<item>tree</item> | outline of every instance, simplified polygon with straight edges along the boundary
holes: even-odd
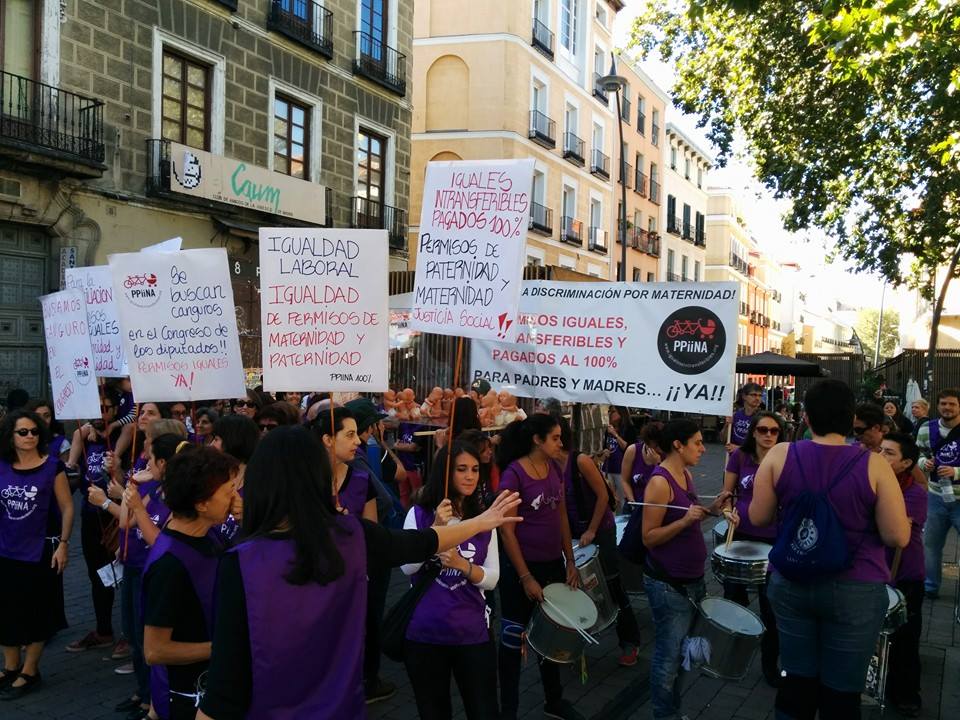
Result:
[[[646,56],[658,50],[662,59],[673,63],[678,73],[673,98],[680,110],[696,115],[719,151],[718,164],[730,158],[736,132],[745,139],[758,179],[777,197],[793,203],[784,220],[789,230],[819,227],[835,238],[837,251],[860,269],[878,271],[896,285],[907,281],[932,298],[932,271],[949,260],[960,239],[960,100],[955,95],[960,83],[960,0],[795,0],[791,3],[756,0],[651,0],[634,25],[630,44]],[[915,258],[912,272],[903,273],[900,261],[907,253]]]
[[[875,354],[879,316],[879,311],[874,308],[866,308],[858,312],[855,329],[863,347],[864,356],[872,361]],[[899,314],[896,310],[885,309],[883,316],[883,325],[880,340],[880,360],[894,356],[899,343]]]

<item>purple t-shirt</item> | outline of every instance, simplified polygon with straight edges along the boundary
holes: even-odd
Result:
[[[740,446],[745,442],[748,434],[750,424],[753,416],[745,413],[743,409],[738,409],[734,414],[732,418],[731,443]]]
[[[620,446],[616,437],[609,433],[605,433],[605,447],[610,453],[609,457],[605,461],[602,468],[603,472],[614,474],[620,474],[622,467],[624,451]]]
[[[521,502],[517,512],[524,520],[515,526],[515,532],[523,556],[526,561],[543,562],[554,561],[562,558],[561,520],[560,507],[563,497],[563,482],[560,471],[554,463],[549,463],[547,478],[540,480],[531,477],[523,468],[519,461],[515,461],[506,468],[500,479],[499,490],[514,490],[520,494]]]
[[[571,451],[569,459],[564,470],[564,481],[565,499],[568,519],[571,530],[575,538],[579,538],[589,527],[596,505],[597,497],[589,483],[575,466],[578,454]],[[612,511],[607,507],[598,530],[615,528],[615,522]],[[574,485],[575,476],[579,487],[579,495],[581,503],[577,502],[578,496],[577,489]]]
[[[925,576],[925,567],[923,537],[923,530],[927,517],[928,508],[927,499],[927,491],[923,486],[913,483],[903,491],[906,512],[911,521],[911,528],[909,544],[902,551],[900,566],[894,582],[923,580]],[[886,548],[886,554],[888,563],[892,569],[895,552],[894,548]]]
[[[757,527],[750,522],[748,510],[752,499],[755,474],[759,468],[759,464],[749,455],[738,448],[730,455],[725,470],[736,475],[737,479],[734,491],[736,497],[735,506],[740,518],[737,534],[772,542],[776,537],[776,528],[772,525],[765,527]]]

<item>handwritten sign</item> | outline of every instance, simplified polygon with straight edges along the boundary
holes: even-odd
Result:
[[[40,297],[53,394],[55,415],[59,419],[87,419],[101,417],[94,356],[91,347],[84,295],[81,290],[70,289]]]
[[[295,228],[260,228],[260,253],[263,376],[264,388],[269,391],[298,391],[320,387],[326,391],[360,391],[379,392],[388,389],[388,235],[386,230],[335,230]]]
[[[65,273],[66,288],[80,290],[84,293],[90,339],[95,365],[95,370],[98,377],[126,377],[129,373],[123,348],[117,306],[114,300],[110,268],[104,265],[90,267],[67,269]]]
[[[564,401],[598,402],[644,408],[720,414],[728,414],[732,396],[737,343],[738,291],[737,283],[587,283],[532,281],[523,283],[518,326],[505,343],[475,342],[471,344],[472,378],[486,378],[494,387],[511,389],[514,394],[527,397],[554,397]]]
[[[123,344],[128,361],[133,391],[138,401],[186,401],[215,398],[231,398],[245,395],[243,366],[241,360],[233,295],[225,251],[222,247],[174,252],[111,254],[109,261],[115,300],[118,306]]]
[[[530,159],[457,162],[430,162],[427,167],[417,249],[417,259],[411,328],[434,333],[492,340],[505,339],[516,319],[523,266],[523,256],[529,221],[534,160]]]

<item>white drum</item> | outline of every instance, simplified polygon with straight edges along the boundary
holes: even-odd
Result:
[[[628,595],[644,595],[644,586],[643,579],[644,575],[642,566],[627,560],[622,554],[618,553],[618,566],[620,571],[621,583],[624,590]],[[623,537],[624,531],[629,520],[629,516],[617,516],[616,521],[617,544],[619,545]]]
[[[594,544],[581,548],[576,542],[573,547],[575,561],[581,584],[581,588],[590,598],[596,606],[598,616],[596,625],[589,629],[593,632],[599,632],[607,628],[615,622],[618,614],[619,608],[612,595],[606,582],[600,558],[598,545]]]
[[[724,541],[716,546],[712,554],[711,563],[714,574],[719,581],[723,582],[746,585],[765,585],[768,567],[768,556],[772,548],[769,544],[750,541],[732,541],[728,549]]]
[[[736,603],[721,598],[705,597],[698,605],[698,614],[691,632],[691,638],[699,638],[707,644],[707,659],[702,666],[702,670],[713,677],[730,680],[742,680],[746,675],[759,647],[765,627],[757,615]]]
[[[593,602],[587,594],[561,583],[554,583],[543,588],[545,602],[538,604],[535,608],[527,626],[527,641],[532,648],[545,659],[556,663],[567,664],[575,662],[582,654],[586,644],[585,640],[578,630],[589,631],[597,622],[597,610]]]

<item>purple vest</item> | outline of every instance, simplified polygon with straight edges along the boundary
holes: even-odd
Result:
[[[839,574],[833,579],[872,582],[888,582],[890,572],[886,562],[884,546],[875,523],[875,509],[877,497],[869,482],[868,466],[871,453],[865,452],[858,446],[820,444],[805,440],[790,445],[781,475],[774,486],[779,505],[778,516],[780,521],[789,516],[792,504],[804,490],[822,491],[842,466],[858,453],[863,455],[853,466],[844,479],[837,483],[829,497],[844,530],[853,562],[850,569]],[[798,453],[809,485],[804,485],[797,464]]]
[[[776,527],[772,525],[767,527],[757,527],[750,522],[748,510],[752,499],[755,475],[760,465],[749,455],[738,449],[731,453],[725,471],[737,474],[737,480],[734,491],[736,497],[735,506],[740,518],[740,523],[736,533],[773,542],[776,538]]]
[[[241,528],[241,524],[232,514],[228,514],[227,518],[221,525],[212,527],[210,533],[217,538],[220,543],[225,547],[233,546],[239,534]],[[243,498],[243,489],[242,487],[237,490],[239,496]]]
[[[597,497],[589,483],[579,472],[575,465],[577,458],[577,453],[571,452],[564,471],[565,501],[569,525],[576,540],[588,529],[597,501]],[[612,511],[607,507],[600,525],[598,531],[615,527],[615,522]],[[574,479],[576,475],[583,507],[583,514],[582,518],[577,502],[577,490],[574,486]]]
[[[407,630],[406,639],[416,642],[440,645],[465,645],[486,643],[490,638],[483,592],[458,571],[447,568],[442,570],[417,604]],[[479,567],[486,561],[491,536],[490,531],[472,537],[457,548],[460,555]],[[418,529],[430,528],[434,519],[434,514],[416,505],[414,511]],[[420,579],[419,572],[411,576],[412,583]]]
[[[526,561],[547,562],[562,559],[561,522],[560,503],[563,498],[563,483],[560,471],[554,463],[550,461],[547,478],[540,480],[531,477],[523,468],[518,460],[507,467],[500,479],[499,490],[513,490],[519,492],[521,501],[517,511],[524,520],[513,527],[522,553]]]
[[[608,432],[605,436],[605,448],[610,451],[609,457],[605,460],[602,468],[603,472],[614,474],[621,474],[624,450],[620,446],[616,438]]]
[[[143,568],[146,561],[149,548],[139,527],[134,523],[129,532],[123,531],[119,532],[120,548],[120,558],[126,556],[125,567],[132,568]],[[160,497],[160,481],[152,480],[138,486],[137,490],[142,498],[150,496],[145,508],[153,524],[158,527],[162,527],[171,513]],[[124,549],[129,541],[129,548]]]
[[[634,445],[635,449],[634,460],[630,480],[634,490],[634,496],[638,501],[642,500],[644,491],[647,483],[657,465],[648,465],[644,458],[643,453],[645,446],[641,441]]]
[[[59,458],[51,453],[44,462],[34,470],[24,473],[15,471],[10,464],[0,461],[0,556],[11,559],[28,562],[37,562],[41,559],[47,532],[48,517],[53,496]]]
[[[653,560],[652,568],[663,572],[672,579],[685,581],[703,578],[707,552],[699,524],[695,523],[684,529],[667,542],[648,549],[648,556]],[[673,498],[669,501],[669,505],[682,506],[683,510],[672,508],[666,509],[660,526],[666,526],[684,517],[686,513],[686,508],[699,503],[691,475],[687,473],[686,477],[688,490],[681,489],[668,470],[658,466],[653,472],[651,478],[658,475],[664,477],[673,492]]]
[[[143,571],[145,576],[153,563],[166,554],[171,554],[182,563],[190,578],[204,613],[209,635],[212,639],[213,628],[214,594],[217,569],[219,558],[204,555],[178,539],[162,531],[154,544],[148,551]],[[160,718],[164,719],[169,716],[169,685],[166,666],[157,665],[150,668],[151,699]],[[141,602],[145,604],[145,595]],[[145,607],[141,617],[145,616]]]
[[[925,568],[923,538],[923,530],[928,513],[927,492],[921,485],[914,483],[903,491],[904,498],[907,514],[911,521],[910,539],[907,547],[903,549],[899,568],[894,582],[923,580],[925,576]],[[886,555],[888,563],[892,569],[895,552],[894,548],[886,548]]]
[[[352,515],[358,518],[362,518],[364,507],[367,502],[370,478],[366,470],[360,469],[349,465],[346,478],[338,493],[340,505]]]
[[[747,415],[742,409],[738,409],[734,414],[732,418],[731,443],[741,447],[745,443],[748,433],[750,424],[752,420],[753,415]]]
[[[293,540],[257,538],[243,542],[231,550],[238,555],[247,608],[253,683],[250,706],[245,717],[254,720],[322,720],[361,719],[367,717],[362,677],[365,621],[367,604],[366,549],[362,528],[357,518],[343,515],[336,520],[346,532],[331,534],[344,560],[345,575],[326,585],[311,583],[295,586],[283,580],[296,553]]]
[[[945,438],[941,433],[939,424],[939,420],[932,420],[928,422],[930,445],[932,451],[935,468],[942,466],[956,467],[960,466],[960,439],[954,439],[949,442],[944,442]]]

